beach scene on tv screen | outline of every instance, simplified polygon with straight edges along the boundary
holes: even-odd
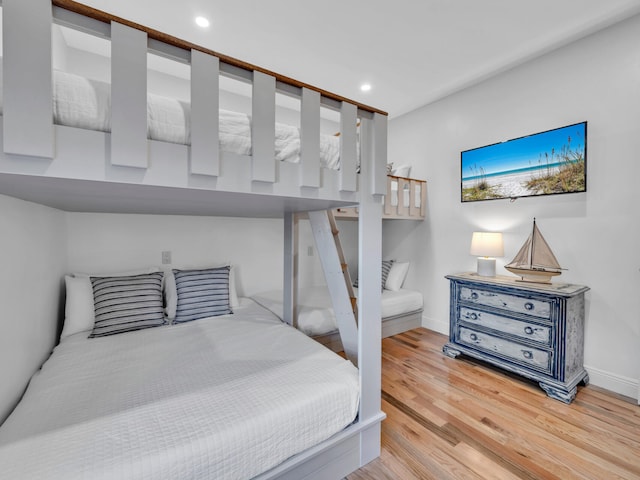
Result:
[[[488,146],[462,152],[461,156],[462,184],[462,202],[470,201],[565,193],[584,192],[586,188],[586,123],[580,123]]]

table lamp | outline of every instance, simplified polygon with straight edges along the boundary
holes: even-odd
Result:
[[[473,232],[470,254],[478,257],[477,260],[477,274],[481,276],[491,277],[496,275],[495,258],[504,256],[502,233],[496,232]]]

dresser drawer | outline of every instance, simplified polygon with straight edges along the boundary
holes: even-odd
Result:
[[[471,346],[476,349],[495,355],[497,354],[518,363],[533,367],[540,371],[550,374],[551,370],[552,359],[550,351],[542,350],[521,345],[520,344],[485,333],[472,330],[464,327],[460,327],[459,334],[459,342]]]
[[[538,300],[526,298],[504,293],[493,292],[474,287],[467,287],[465,286],[460,289],[460,300],[471,303],[505,309],[514,312],[522,313],[541,318],[549,319],[551,315],[551,303],[547,301]]]
[[[492,329],[507,334],[537,342],[550,346],[552,337],[552,330],[550,326],[545,326],[518,320],[461,306],[459,315],[459,319],[464,322]]]

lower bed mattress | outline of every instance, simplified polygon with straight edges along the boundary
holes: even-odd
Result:
[[[298,288],[298,327],[301,331],[310,336],[321,335],[337,330],[337,326],[330,296],[326,286],[312,286]],[[423,309],[423,295],[415,290],[402,289],[394,291],[384,289],[382,293],[381,308],[382,319],[419,311]],[[252,295],[252,299],[259,303],[279,317],[283,319],[283,294],[281,290],[273,290]],[[354,294],[358,296],[358,289],[354,287]]]
[[[86,331],[66,338],[56,348],[41,370],[34,375],[21,402],[0,429],[0,462],[3,478],[92,479],[248,479],[270,469],[288,458],[324,440],[348,426],[356,417],[359,401],[358,371],[353,365],[287,325],[249,299],[243,299],[233,314],[88,340]]]

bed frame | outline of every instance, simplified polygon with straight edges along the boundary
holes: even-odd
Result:
[[[68,0],[3,0],[3,111],[0,156],[0,193],[68,211],[285,217],[285,293],[291,286],[293,269],[292,222],[294,212],[333,209],[356,204],[359,211],[359,275],[360,281],[359,324],[356,335],[345,340],[355,346],[355,360],[360,366],[361,398],[357,422],[328,440],[301,453],[257,478],[262,479],[314,479],[341,478],[380,455],[380,422],[385,418],[380,408],[380,319],[381,200],[387,191],[386,170],[386,113],[303,83]],[[52,21],[111,40],[111,134],[52,124]],[[147,51],[191,66],[191,143],[189,147],[146,139],[146,65]],[[252,156],[225,154],[218,149],[218,84],[220,74],[252,83]],[[302,156],[299,164],[276,163],[274,159],[275,91],[301,99]],[[341,112],[340,152],[341,168],[336,171],[321,168],[319,163],[320,105]],[[356,174],[358,130],[358,119],[361,162],[360,175]],[[285,295],[285,306],[291,308],[293,297]]]

